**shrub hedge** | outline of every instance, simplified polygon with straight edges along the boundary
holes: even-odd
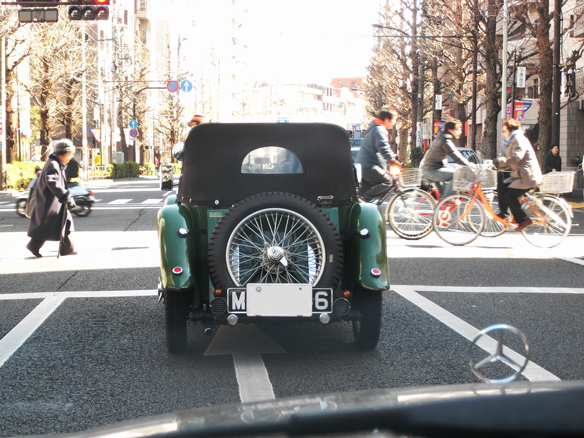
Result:
[[[35,168],[38,167],[43,168],[45,163],[43,162],[16,162],[13,164],[6,164],[6,180],[7,188],[17,190],[24,190],[35,174]]]
[[[6,181],[8,189],[21,190],[25,189],[28,184],[35,174],[35,167],[44,168],[45,162],[14,162],[16,163],[6,165]],[[138,177],[142,174],[145,175],[156,175],[157,168],[153,164],[148,163],[141,169],[138,163],[133,161],[127,161],[122,164],[114,163],[108,165],[105,177],[115,179]],[[180,173],[180,164],[174,163],[173,165],[175,174]]]
[[[113,163],[109,165],[110,173],[110,178],[116,179],[136,177],[140,176],[140,168],[139,164],[133,161],[126,161],[123,163]]]

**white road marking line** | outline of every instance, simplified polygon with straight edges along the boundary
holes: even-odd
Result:
[[[392,289],[401,296],[405,298],[453,330],[472,342],[480,331],[448,311],[426,298],[416,292],[416,288],[412,286],[393,286]],[[558,377],[534,363],[530,361],[522,373],[529,381],[561,381]],[[477,345],[490,354],[495,354],[497,345],[497,341],[492,338],[484,335]],[[526,358],[506,346],[506,353],[508,357],[516,363],[523,364]],[[451,291],[457,290],[454,286]]]
[[[569,262],[583,266],[584,266],[584,260],[578,258],[568,257],[556,257],[557,259]]]
[[[27,340],[44,322],[67,298],[96,298],[121,297],[156,296],[157,290],[135,290],[133,291],[88,291],[54,292],[26,293],[0,294],[0,300],[37,299],[44,298],[44,300],[7,334],[0,341],[0,368]]]
[[[274,399],[275,397],[268,373],[261,357],[261,353],[286,353],[279,345],[256,326],[251,324],[232,327],[226,326],[221,326],[206,351],[203,355],[232,355],[240,394],[241,402],[251,402]]]
[[[141,191],[139,192],[161,191],[158,187],[154,188],[148,187],[131,187],[129,188],[104,189],[96,188],[92,189],[93,192],[101,194],[102,193],[115,193],[132,192]]]
[[[101,206],[104,204],[97,206],[92,207],[96,210],[114,210],[118,211],[128,209],[159,209],[162,207],[158,206],[151,206],[139,204],[119,204],[119,206],[115,207],[111,207]]]
[[[392,285],[392,290],[396,287],[406,287],[419,292],[451,292],[474,293],[528,293],[551,294],[584,294],[584,288],[561,288],[539,287],[478,287],[454,286],[402,285],[396,286]]]
[[[16,326],[0,340],[0,368],[8,360],[45,321],[62,303],[66,298],[55,293],[50,296],[48,296]]]
[[[35,299],[45,298],[56,295],[66,298],[100,298],[123,297],[155,296],[158,294],[157,290],[122,290],[118,291],[75,291],[53,292],[12,293],[6,294],[0,294],[0,301],[6,300]]]
[[[164,200],[162,199],[148,199],[140,203],[143,204],[158,204],[162,202]]]
[[[117,199],[108,203],[109,204],[125,204],[133,200],[131,199]]]

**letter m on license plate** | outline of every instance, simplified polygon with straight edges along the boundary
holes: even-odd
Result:
[[[313,288],[309,285],[279,285],[267,284],[265,285],[248,285],[248,287],[228,288],[228,313],[245,314],[252,316],[310,316],[311,314],[332,313],[333,293],[332,289],[324,288]],[[301,312],[295,312],[289,313],[289,308],[294,306],[294,302],[285,303],[287,296],[285,291],[279,292],[279,288],[295,288],[308,287],[309,289],[307,298],[309,300],[302,306],[305,310]],[[267,311],[258,308],[258,300],[263,300],[264,295],[271,309]],[[260,289],[262,292],[254,293],[254,289]],[[270,289],[276,290],[270,295]],[[247,290],[249,286],[253,286],[251,290]],[[277,310],[282,307],[281,311]]]

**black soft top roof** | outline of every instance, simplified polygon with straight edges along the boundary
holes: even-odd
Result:
[[[353,167],[349,140],[345,131],[337,125],[317,123],[258,123],[252,124],[211,124],[199,125],[191,130],[185,143],[182,175],[180,179],[177,201],[191,205],[231,205],[255,194],[272,191],[296,194],[317,204],[319,196],[333,196],[332,205],[344,205],[357,202]],[[297,156],[304,171],[296,174],[264,174],[242,173],[242,164],[246,156],[253,150],[270,146],[277,146],[287,149]]]

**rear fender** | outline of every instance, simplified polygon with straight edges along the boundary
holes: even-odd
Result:
[[[191,259],[193,252],[193,240],[191,222],[191,213],[186,206],[182,206],[177,204],[171,204],[165,206],[159,210],[158,217],[158,231],[160,255],[160,261],[162,284],[166,290],[179,291],[185,291],[192,290],[195,285],[195,273],[194,264]],[[182,228],[189,231],[188,237],[181,237],[177,232]],[[178,275],[172,272],[175,267],[182,268],[182,272]]]
[[[365,290],[386,290],[390,288],[390,280],[387,253],[387,246],[386,223],[379,209],[374,204],[363,203],[352,206],[349,222],[349,265],[350,273],[348,279],[348,285],[351,290],[358,286]],[[377,277],[375,270],[380,270]]]

